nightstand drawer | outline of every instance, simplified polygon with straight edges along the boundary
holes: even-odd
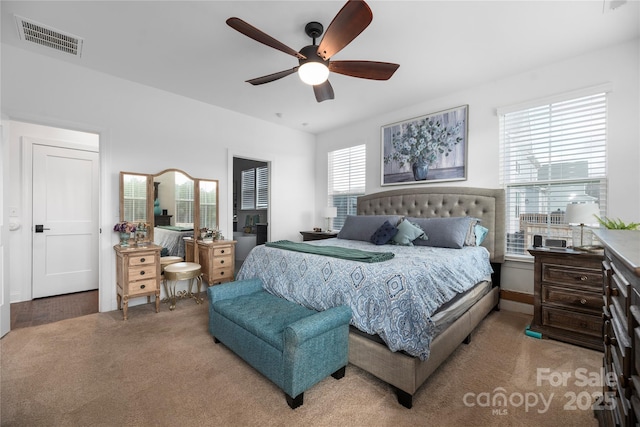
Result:
[[[229,281],[233,278],[234,271],[230,268],[217,268],[213,270],[211,277],[210,276],[209,281],[213,284],[218,284],[223,283]]]
[[[542,285],[542,297],[543,303],[547,303],[560,305],[568,307],[583,309],[591,311],[596,315],[601,314],[603,303],[601,293],[576,292],[575,289],[564,288],[546,285]]]
[[[545,263],[542,267],[542,280],[548,282],[564,284],[577,285],[592,288],[594,292],[601,292],[602,288],[602,273],[600,270],[564,265]]]
[[[542,321],[543,325],[553,327],[596,337],[602,337],[602,317],[599,315],[592,315],[566,310],[542,306]]]
[[[149,280],[144,280],[132,282],[129,283],[129,297],[134,296],[138,294],[147,294],[156,290],[157,282],[154,278]]]

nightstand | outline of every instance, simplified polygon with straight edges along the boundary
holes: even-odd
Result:
[[[529,330],[541,333],[543,338],[550,338],[602,351],[603,347],[602,330],[603,326],[602,313],[603,300],[602,281],[602,261],[604,257],[602,253],[591,253],[559,248],[533,248],[528,251],[535,258],[534,271],[534,317]]]
[[[308,231],[299,231],[302,236],[304,241],[320,240],[332,238],[336,237],[339,234],[336,232],[326,231],[322,232]]]

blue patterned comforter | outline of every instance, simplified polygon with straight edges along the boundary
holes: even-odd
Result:
[[[366,242],[333,238],[305,243],[321,245],[334,245],[370,251],[388,251],[396,253],[393,259],[377,263],[365,263],[268,247],[261,245],[254,248],[244,262],[237,276],[238,280],[258,277],[262,279],[264,286],[270,293],[319,311],[341,305],[349,305],[353,313],[351,324],[369,334],[378,334],[392,351],[404,351],[423,360],[428,358],[434,327],[431,317],[439,307],[456,295],[469,289],[492,273],[488,251],[482,247],[465,247],[461,249],[451,249],[416,246],[411,247],[390,245],[379,246]]]

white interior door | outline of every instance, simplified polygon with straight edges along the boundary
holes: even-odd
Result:
[[[99,172],[99,157],[97,152],[33,144],[33,182],[32,197],[33,221],[32,294],[34,298],[98,289],[98,255],[99,235],[98,212]]]

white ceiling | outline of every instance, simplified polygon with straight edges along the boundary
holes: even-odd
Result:
[[[307,22],[320,21],[326,29],[345,1],[8,1],[2,0],[1,40],[5,43],[82,66],[306,132],[318,133],[375,115],[391,111],[587,52],[640,37],[640,8],[637,0],[630,0],[613,10],[608,0],[572,1],[368,1],[374,17],[370,26],[332,59],[372,60],[397,63],[401,66],[389,81],[373,81],[333,74],[330,78],[336,99],[317,104],[312,88],[302,83],[295,74],[261,86],[251,86],[246,80],[297,66],[296,58],[261,44],[226,26],[226,18],[237,16],[296,50],[312,43],[303,30]],[[18,39],[14,14],[84,38],[83,52],[80,58]]]

